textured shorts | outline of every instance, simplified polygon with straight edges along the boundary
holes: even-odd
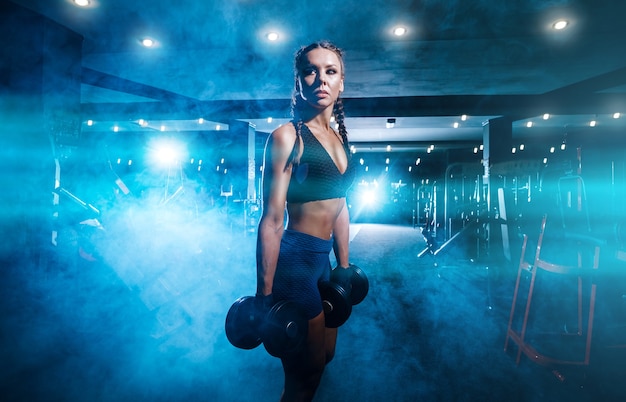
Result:
[[[329,279],[330,271],[330,263],[329,254],[332,249],[332,239],[326,240],[292,230],[285,230],[282,237],[280,249],[273,286],[274,301],[288,300],[296,302],[304,307],[308,319],[312,319],[321,313],[323,308],[317,282]]]

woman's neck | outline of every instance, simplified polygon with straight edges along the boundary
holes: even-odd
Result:
[[[333,108],[326,108],[328,109],[320,110],[312,109],[302,113],[302,119],[307,125],[320,128],[326,130],[330,129]]]

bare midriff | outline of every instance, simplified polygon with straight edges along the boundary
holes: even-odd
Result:
[[[341,210],[345,204],[343,198],[330,199],[303,203],[292,203],[287,205],[289,219],[287,229],[293,230],[304,233],[327,240],[330,239],[335,221]]]

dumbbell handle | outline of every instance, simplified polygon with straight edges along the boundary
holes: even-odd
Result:
[[[352,287],[351,282],[353,274],[352,267],[346,268],[339,266],[332,271],[331,276],[331,281],[337,284],[343,288],[349,296]]]

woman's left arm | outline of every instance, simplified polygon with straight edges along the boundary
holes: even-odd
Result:
[[[345,197],[342,201],[341,209],[335,221],[333,229],[333,248],[338,266],[343,267],[349,267],[349,213]]]

